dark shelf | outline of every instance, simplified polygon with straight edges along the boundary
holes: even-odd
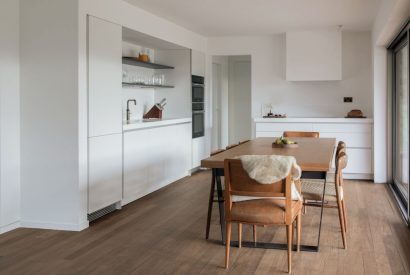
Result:
[[[154,69],[174,69],[174,67],[165,65],[148,62],[139,61],[138,59],[131,57],[122,57],[122,63],[124,64],[142,67]]]
[[[174,86],[168,85],[156,85],[142,84],[136,83],[122,82],[122,85],[125,86],[133,87],[146,88],[174,88]]]

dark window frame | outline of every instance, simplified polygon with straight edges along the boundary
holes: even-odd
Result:
[[[395,183],[394,173],[395,169],[395,157],[396,127],[396,91],[395,82],[396,74],[395,53],[407,45],[408,51],[408,61],[409,74],[407,79],[408,83],[408,89],[410,89],[410,19],[409,19],[397,36],[391,43],[388,48],[388,50],[392,56],[391,60],[392,76],[392,88],[392,150],[393,155],[392,160],[392,181],[390,182],[390,186],[399,205],[403,215],[410,227],[410,187],[409,189],[408,200],[406,200],[401,192]],[[410,113],[408,120],[410,124]],[[408,106],[410,107],[410,102],[408,102]],[[410,165],[408,168],[410,173]],[[410,125],[409,125],[408,129],[410,130]],[[409,146],[410,149],[410,143]]]

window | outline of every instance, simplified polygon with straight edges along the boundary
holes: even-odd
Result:
[[[409,25],[407,25],[395,40],[389,49],[391,53],[392,70],[393,112],[393,146],[392,150],[393,162],[393,177],[392,186],[402,208],[403,212],[409,221],[409,175],[410,169],[409,156],[410,142],[409,138],[410,130],[410,113],[409,82],[410,78],[409,65]]]

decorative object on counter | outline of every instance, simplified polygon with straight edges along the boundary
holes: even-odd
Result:
[[[150,62],[149,51],[148,49],[142,48],[140,54],[139,52],[138,60],[144,62]]]
[[[167,104],[166,99],[167,98],[164,98],[158,103],[153,106],[143,117],[143,119],[162,119],[162,112],[164,108],[165,105]]]
[[[262,108],[261,112],[262,111],[261,115],[264,116],[268,116],[273,113],[272,112],[273,107],[272,103],[268,103],[266,104],[262,104]]]
[[[363,116],[363,114],[361,110],[355,109],[353,110],[352,110],[349,112],[348,113],[346,117],[344,118],[366,118],[366,116]]]
[[[272,103],[267,103],[269,104],[263,104],[262,107],[262,114],[263,118],[286,118],[286,114],[273,113],[272,110],[273,110],[273,106]]]
[[[281,137],[279,138],[278,138],[272,143],[272,147],[275,148],[296,148],[298,147],[298,143],[287,138]]]
[[[262,117],[265,118],[285,118],[287,117],[286,114],[275,114],[269,113],[265,116]]]
[[[127,104],[126,115],[126,119],[128,123],[130,121],[131,113],[129,107],[129,103],[132,102],[135,104],[133,105],[137,105],[137,103],[135,99],[129,99],[128,101],[127,99]]]

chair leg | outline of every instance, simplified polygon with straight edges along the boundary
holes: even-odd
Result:
[[[241,248],[242,234],[242,224],[240,223],[238,223],[238,247]]]
[[[228,222],[226,224],[226,245],[225,262],[225,268],[226,270],[229,266],[229,254],[230,250],[231,234],[231,224],[232,223]]]
[[[212,175],[211,188],[209,197],[208,208],[208,212],[206,230],[206,239],[210,238],[209,237],[210,225],[211,221],[213,204],[215,187],[215,176],[214,171],[212,171]]]
[[[291,263],[292,259],[291,256],[292,251],[292,247],[293,225],[291,224],[292,225],[287,225],[287,245],[288,263],[288,272],[290,275],[291,271]]]
[[[343,213],[344,222],[345,228],[345,232],[347,232],[347,227],[348,229],[347,222],[347,216],[346,205],[343,199],[341,202],[342,203]]]
[[[257,241],[257,227],[254,223],[253,228],[253,238],[255,244]]]
[[[307,211],[305,203],[306,203],[306,200],[303,200],[303,214],[305,215]]]
[[[297,217],[297,252],[300,252],[300,248],[301,232],[301,221],[302,213],[300,213]]]
[[[344,219],[343,216],[343,212],[342,205],[340,201],[337,202],[339,218],[340,225],[342,236],[343,243],[344,249],[347,249],[346,235]]]

